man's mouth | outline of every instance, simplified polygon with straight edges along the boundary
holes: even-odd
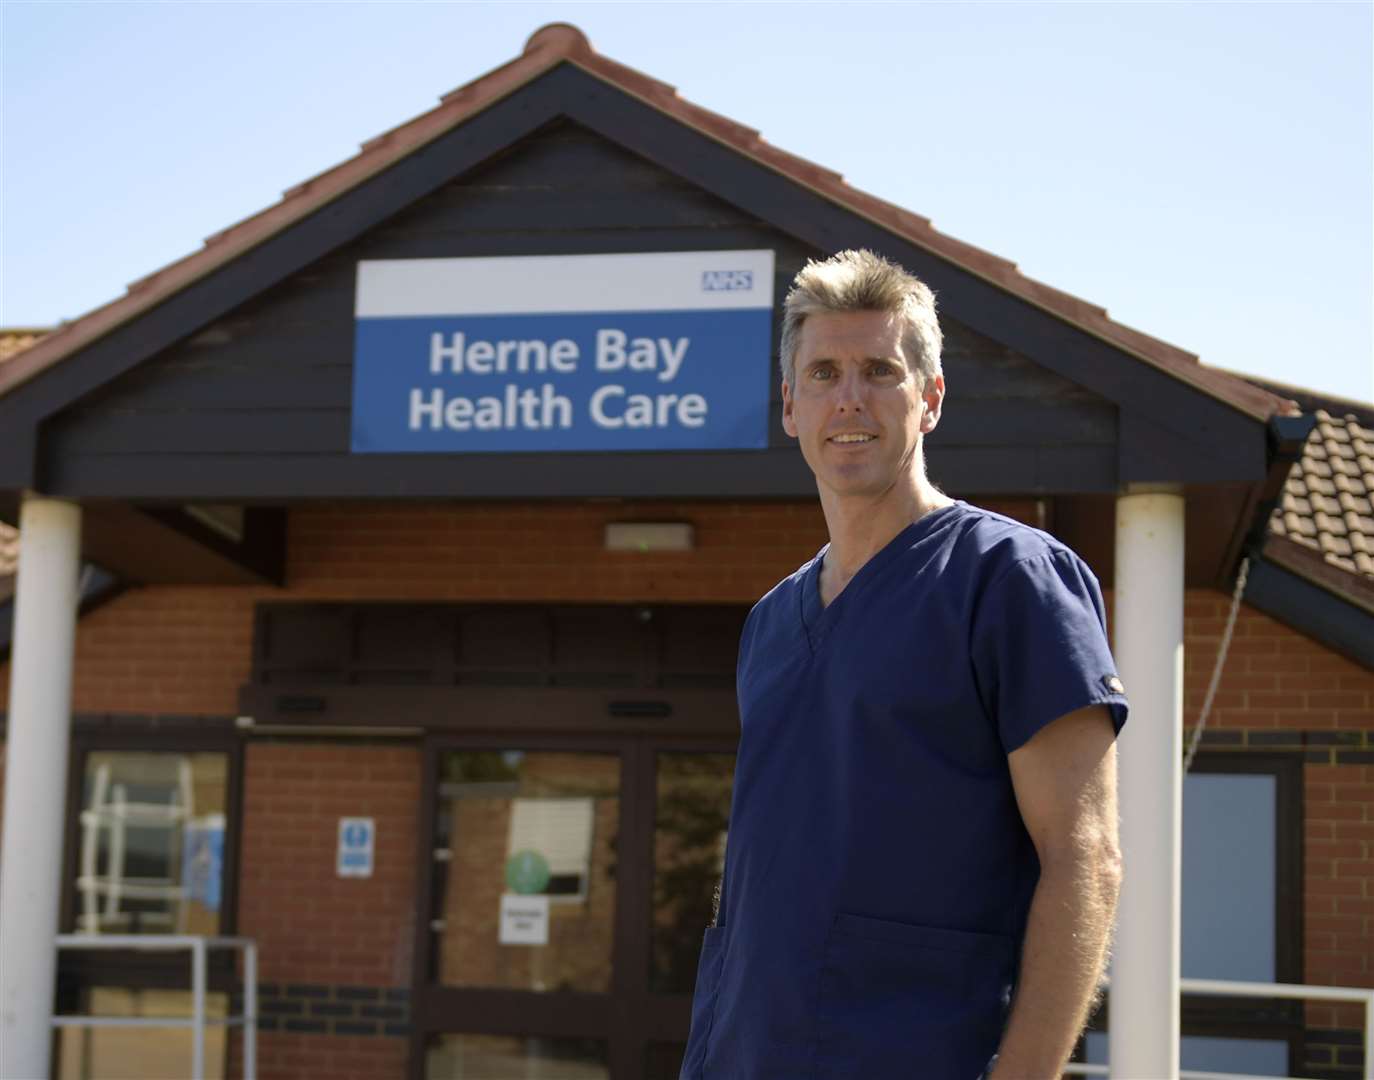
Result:
[[[877,436],[867,433],[842,433],[830,437],[828,441],[839,444],[857,444],[869,442],[875,440]]]

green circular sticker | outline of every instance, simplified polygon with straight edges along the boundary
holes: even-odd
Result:
[[[545,890],[550,878],[550,868],[545,856],[535,851],[526,849],[515,853],[508,860],[505,867],[505,881],[514,893],[525,895],[539,894]]]

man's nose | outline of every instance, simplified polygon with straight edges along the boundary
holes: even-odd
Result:
[[[863,411],[863,401],[865,389],[865,385],[860,372],[850,370],[840,375],[837,397],[837,407],[843,411]]]

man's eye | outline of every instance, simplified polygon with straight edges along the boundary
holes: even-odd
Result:
[[[833,373],[831,369],[824,367],[817,367],[812,370],[811,374],[813,379],[827,379],[831,377]]]
[[[893,374],[895,370],[894,366],[885,362],[880,362],[874,364],[871,370],[873,374],[880,376],[887,376]]]

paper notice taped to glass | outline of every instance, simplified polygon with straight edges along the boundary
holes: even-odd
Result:
[[[501,897],[501,914],[499,926],[499,943],[505,945],[548,945],[549,897],[506,893]]]

